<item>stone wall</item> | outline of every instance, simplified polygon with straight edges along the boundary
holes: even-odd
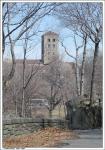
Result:
[[[4,120],[3,121],[3,138],[8,137],[11,135],[16,135],[14,136],[25,134],[31,133],[37,131],[37,130],[45,127],[52,126],[56,127],[65,128],[67,124],[67,123],[64,122],[66,121],[59,119],[34,119],[30,118],[24,119],[21,118],[21,119]]]

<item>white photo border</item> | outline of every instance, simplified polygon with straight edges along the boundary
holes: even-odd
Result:
[[[0,20],[1,23],[0,34],[1,32],[0,37],[0,50],[1,48],[0,55],[0,74],[1,72],[0,80],[0,95],[1,99],[0,104],[0,149],[3,150],[5,149],[2,146],[2,125],[3,127],[2,118],[2,98],[3,94],[1,93],[3,93],[2,88],[2,3],[5,2],[30,2],[28,3],[35,2],[64,2],[68,3],[75,2],[84,2],[82,3],[89,2],[102,2],[103,4],[103,148],[24,148],[27,150],[43,150],[41,149],[47,150],[51,149],[55,150],[56,149],[61,150],[59,149],[66,150],[68,149],[73,150],[91,150],[89,149],[94,150],[105,150],[105,101],[104,103],[105,96],[105,92],[104,94],[105,88],[105,0],[64,0],[66,1],[62,0],[1,0],[0,5],[0,13],[1,11]]]

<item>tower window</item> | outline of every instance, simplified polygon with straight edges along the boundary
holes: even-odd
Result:
[[[48,48],[50,48],[50,44],[48,44]]]
[[[55,39],[53,39],[53,42],[55,42]]]
[[[48,39],[48,42],[50,42],[50,39]]]
[[[55,44],[53,44],[53,48],[55,48]]]

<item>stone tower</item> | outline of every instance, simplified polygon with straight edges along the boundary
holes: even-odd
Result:
[[[45,64],[47,64],[51,62],[55,59],[58,58],[58,45],[59,35],[56,33],[49,31],[50,32],[46,32],[43,36],[42,34],[42,62]]]

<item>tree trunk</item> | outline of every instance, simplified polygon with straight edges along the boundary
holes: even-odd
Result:
[[[52,110],[49,110],[49,118],[52,118]]]
[[[86,54],[86,48],[87,40],[87,36],[86,34],[84,41],[84,45],[83,58],[82,62],[81,75],[80,88],[80,95],[83,96],[84,94],[84,74],[85,68]]]
[[[23,87],[22,94],[22,117],[25,117],[25,96],[24,89]]]
[[[95,44],[95,48],[93,62],[93,66],[92,75],[91,84],[90,97],[90,105],[92,105],[94,97],[94,92],[95,88],[94,90],[95,84],[95,78],[96,68],[96,64],[98,56],[99,46],[99,42],[100,42],[96,37],[95,42],[96,40]]]
[[[8,38],[10,45],[10,49],[12,60],[12,65],[9,75],[6,77],[3,76],[3,86],[5,90],[6,88],[6,86],[9,80],[10,81],[12,79],[15,73],[16,66],[15,53],[14,54],[15,41],[14,43],[11,37],[9,33],[9,35]],[[4,30],[2,34],[3,34],[3,42],[2,40],[3,44],[3,53],[4,55],[5,47],[5,36],[4,38],[5,34],[4,36]],[[10,23],[10,14],[8,14],[8,23]],[[10,28],[8,24],[7,29],[8,33],[10,32]],[[7,11],[8,13],[8,8]]]
[[[25,75],[26,61],[26,56],[27,50],[28,40],[27,35],[28,37],[27,33],[27,31],[25,37],[24,49],[24,53],[23,66],[23,81],[22,94],[22,116],[25,117],[25,88],[26,90],[25,81]],[[26,23],[26,28],[27,26],[27,21]]]
[[[66,120],[67,113],[66,106],[65,107],[65,102],[63,101],[64,113],[65,116],[64,116]]]
[[[17,114],[18,111],[17,106],[17,101],[16,99],[15,109],[15,113],[17,117],[18,116],[18,112]]]
[[[50,98],[50,104],[49,113],[49,117],[52,118],[52,114],[53,106],[53,85],[51,85],[51,89]]]
[[[3,104],[2,113],[5,114],[3,113],[7,112],[6,106],[5,102],[6,103],[5,101],[6,99],[6,90],[3,85],[3,102],[2,100]]]
[[[15,73],[16,65],[15,57],[14,50],[14,43],[13,45],[11,41],[11,51],[12,61],[12,65],[9,75],[7,77],[3,76],[3,91],[5,88],[5,91],[8,83],[13,77]]]
[[[22,95],[22,116],[25,117],[25,63],[26,57],[25,59],[26,53],[26,51],[24,51],[24,55],[23,66],[23,82]]]
[[[24,89],[25,85],[25,58],[23,61],[23,82],[22,95],[22,116],[25,117],[25,87]]]
[[[59,119],[60,117],[60,113],[61,105],[59,105],[58,107],[59,115]]]
[[[78,97],[80,94],[80,90],[79,77],[79,72],[78,59],[78,50],[76,50],[76,85],[77,93]]]
[[[29,109],[29,117],[32,117],[31,106],[31,100],[29,98],[29,107],[28,105]]]
[[[5,37],[3,29],[2,32],[2,49],[4,55],[5,49]]]

